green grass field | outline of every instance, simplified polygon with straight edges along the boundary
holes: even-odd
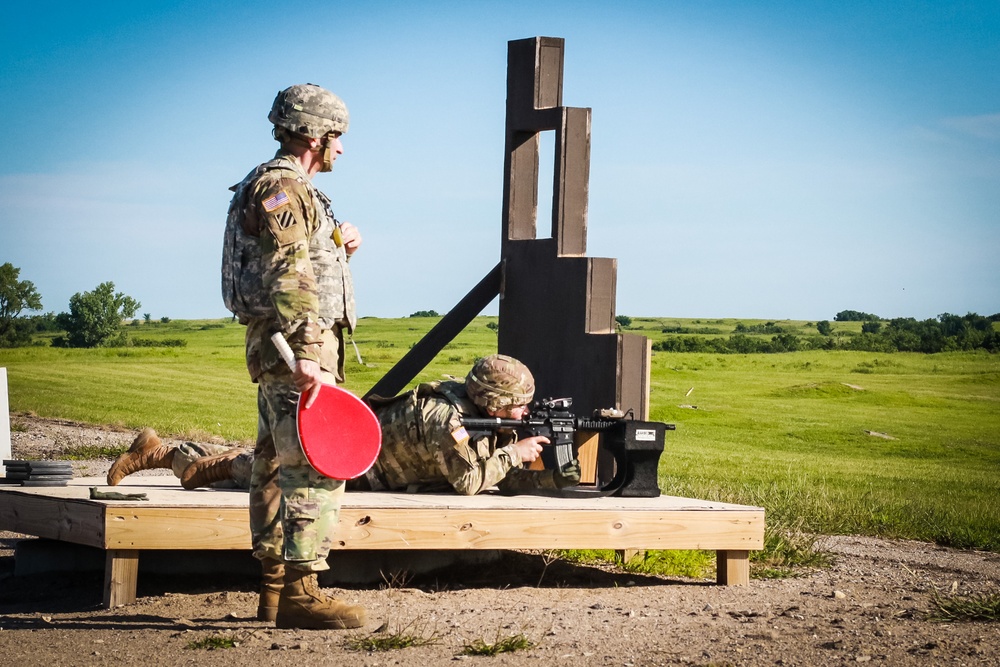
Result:
[[[652,368],[652,419],[676,423],[677,430],[669,434],[659,470],[663,493],[759,505],[767,509],[769,526],[781,527],[783,536],[798,532],[851,533],[930,540],[949,545],[1000,551],[1000,356],[981,353],[949,353],[933,355],[814,351],[782,354],[739,355],[654,353]],[[128,329],[132,337],[187,340],[186,347],[79,350],[38,347],[0,350],[0,366],[7,367],[11,410],[17,412],[132,428],[152,426],[162,433],[184,437],[220,436],[234,442],[252,442],[256,423],[255,388],[248,380],[243,361],[243,327],[227,320],[143,324]],[[364,361],[361,365],[348,345],[348,388],[363,394],[439,319],[435,318],[367,319],[360,321],[356,341]],[[436,358],[417,380],[437,379],[446,373],[462,377],[477,357],[495,351],[496,335],[486,325],[497,318],[480,317]],[[664,328],[682,327],[691,335],[728,336],[737,320],[681,320],[665,318],[635,318],[630,329],[658,341]],[[812,322],[777,322],[809,334]],[[835,329],[860,329],[860,323],[834,323]]]

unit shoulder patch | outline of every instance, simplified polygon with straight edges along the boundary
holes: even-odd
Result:
[[[267,229],[274,238],[278,246],[284,246],[307,238],[309,227],[309,214],[308,207],[312,204],[308,192],[302,184],[293,179],[283,177],[275,178],[278,174],[268,174],[269,178],[259,184],[259,188],[256,194],[257,211],[262,221],[262,228]]]

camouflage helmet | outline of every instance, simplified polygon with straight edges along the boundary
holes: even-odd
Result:
[[[496,354],[482,358],[477,361],[466,377],[466,393],[477,406],[494,412],[502,410],[507,407],[526,405],[530,403],[534,395],[535,385],[531,372],[523,363],[509,356]]]
[[[274,125],[311,138],[319,138],[332,131],[346,133],[349,123],[349,114],[346,106],[340,98],[329,91],[314,84],[292,85],[278,93],[273,103],[268,118]]]

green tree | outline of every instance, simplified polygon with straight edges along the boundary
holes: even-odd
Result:
[[[111,347],[125,345],[126,335],[123,325],[124,319],[133,317],[141,304],[133,298],[115,290],[114,282],[106,282],[101,284],[91,292],[76,293],[70,298],[70,313],[60,313],[57,319],[60,325],[67,333],[66,339],[58,339],[60,344],[70,347]]]
[[[881,326],[881,322],[877,321],[865,321],[862,325],[862,332],[865,333],[876,334],[880,332]]]
[[[849,310],[845,310],[837,313],[834,319],[839,322],[854,321],[877,321],[881,319],[880,317],[874,314],[866,313],[861,311]]]
[[[0,266],[0,347],[12,347],[30,342],[30,333],[23,327],[18,327],[15,321],[23,310],[40,310],[42,306],[41,298],[32,282],[25,280],[19,280],[20,269],[8,262]]]
[[[825,320],[817,322],[816,327],[819,333],[824,336],[830,336],[833,330],[832,326],[829,321]]]
[[[631,317],[624,315],[619,315],[614,318],[616,322],[621,328],[626,329],[631,326],[632,322],[633,321]]]

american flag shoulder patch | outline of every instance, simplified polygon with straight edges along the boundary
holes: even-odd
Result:
[[[464,426],[457,429],[451,433],[452,436],[457,443],[459,443],[469,438],[468,432]]]
[[[281,190],[276,194],[263,201],[262,204],[265,211],[269,213],[289,203],[289,198],[285,191]]]

